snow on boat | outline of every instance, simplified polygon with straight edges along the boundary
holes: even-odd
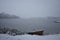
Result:
[[[56,23],[60,23],[60,21],[53,21]]]

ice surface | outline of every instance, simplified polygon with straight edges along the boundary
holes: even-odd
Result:
[[[60,34],[52,35],[39,36],[37,35],[27,35],[29,34],[21,35],[13,36],[6,34],[0,34],[0,40],[60,40]]]

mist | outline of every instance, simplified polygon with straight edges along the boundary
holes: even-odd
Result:
[[[60,0],[0,0],[0,12],[7,12],[5,13],[16,15],[21,17],[24,18],[38,17],[46,17],[51,16],[58,17],[56,16],[60,17]]]

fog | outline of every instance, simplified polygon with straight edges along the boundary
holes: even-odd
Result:
[[[13,14],[21,17],[24,18],[37,17],[41,17],[54,16],[60,16],[60,0],[0,0],[0,12],[5,12],[9,14]]]
[[[19,29],[20,31],[22,31],[22,32],[30,32],[30,31],[35,31],[36,28],[37,30],[41,30],[41,29],[44,30],[44,32],[45,34],[53,34],[56,33],[56,34],[60,33],[60,23],[58,22],[58,23],[55,23],[55,21],[60,21],[60,0],[0,0],[0,13],[6,13],[7,15],[5,15],[5,17],[6,19],[2,19],[0,18],[0,27],[8,27],[13,29],[13,28]],[[13,17],[12,19],[8,19],[10,16],[9,15],[16,15],[16,16],[12,16]],[[18,17],[21,17],[17,19],[13,19],[15,17],[17,18],[17,15]],[[2,18],[4,17],[4,14],[3,14]],[[0,14],[0,17],[1,17],[2,14]],[[28,18],[28,19],[25,19],[25,18]],[[7,16],[8,15],[8,16]]]

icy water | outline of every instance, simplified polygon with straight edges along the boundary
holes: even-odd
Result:
[[[54,23],[54,21],[56,21],[60,20],[60,19],[53,19],[41,18],[40,19],[38,18],[34,19],[0,19],[0,27],[4,27],[15,28],[23,32],[27,32],[32,31],[36,29],[40,30],[38,29],[40,29],[44,30],[44,34],[48,34],[51,33],[49,34],[53,33],[51,34],[56,33],[60,33],[60,23]]]

